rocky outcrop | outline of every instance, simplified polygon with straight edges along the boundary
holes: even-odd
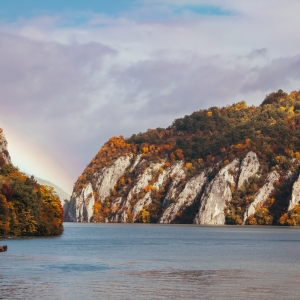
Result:
[[[170,166],[163,170],[159,175],[157,179],[153,185],[153,189],[157,190],[161,189],[165,182],[170,178],[171,182],[166,198],[164,199],[164,203],[165,203],[171,199],[176,196],[177,192],[176,188],[181,179],[185,177],[185,172],[183,171],[183,167],[184,165],[182,161],[177,161]],[[143,208],[148,206],[152,201],[151,194],[151,192],[148,192],[145,196],[136,203],[133,209],[133,221],[137,220],[136,219],[136,218]],[[161,168],[161,167],[165,162],[164,160],[163,163],[159,165],[159,164],[155,167],[157,168]]]
[[[222,169],[219,172],[215,177],[208,185],[205,189],[203,196],[201,198],[201,203],[199,211],[193,223],[200,224],[221,225],[225,224],[225,215],[224,210],[226,206],[226,201],[231,202],[232,196],[230,186],[235,183],[233,173],[237,173],[240,160],[236,159],[230,163]]]
[[[244,218],[243,222],[245,223],[249,217],[250,216],[254,214],[258,205],[263,204],[268,198],[274,189],[274,182],[279,179],[280,175],[277,171],[272,171],[268,176],[264,185],[263,186],[257,193],[254,200],[246,210],[245,215],[244,213]]]
[[[125,171],[130,165],[131,160],[132,156],[127,155],[129,156],[123,156],[117,159],[111,166],[103,168],[100,173],[95,173],[94,177],[96,178],[96,188],[99,196],[100,202],[103,202],[107,196],[109,196],[115,185]]]
[[[72,194],[68,208],[65,215],[65,221],[78,222],[90,222],[94,212],[94,208],[95,200],[91,183],[88,183],[86,187],[81,191],[80,195],[76,195],[75,193]]]
[[[243,185],[245,181],[247,182],[251,176],[252,176],[258,172],[260,166],[256,153],[252,151],[250,151],[243,160],[241,166],[241,170],[238,182],[238,188],[239,188]]]
[[[195,199],[201,191],[204,185],[207,181],[207,173],[206,171],[202,171],[199,175],[195,176],[188,181],[185,186],[183,190],[179,195],[175,203],[171,203],[164,212],[162,216],[159,221],[159,223],[169,223],[173,221],[178,213],[185,207],[192,205],[195,200]]]
[[[92,179],[81,191],[73,192],[70,202],[63,203],[66,211],[65,221],[88,222],[93,220],[94,193],[101,203],[100,207],[104,208],[105,212],[100,211],[94,218],[103,222],[136,222],[145,221],[145,215],[150,214],[151,221],[156,220],[160,223],[172,223],[183,219],[189,222],[193,219],[196,224],[225,225],[225,216],[231,220],[237,216],[235,209],[243,207],[238,203],[231,203],[233,191],[243,187],[244,183],[249,181],[251,177],[259,172],[260,164],[256,153],[250,150],[242,160],[236,158],[213,175],[213,171],[220,163],[208,165],[208,168],[195,170],[192,163],[186,164],[185,160],[173,160],[171,164],[168,158],[156,158],[155,162],[148,159],[146,155],[127,154],[115,159],[109,166],[105,167],[99,172],[95,173]],[[240,211],[239,220],[245,224],[250,215],[254,214],[257,207],[266,201],[274,189],[274,182],[279,179],[280,168],[276,167],[278,171],[273,171],[268,175],[263,187],[253,196],[255,200],[244,211]],[[289,210],[294,207],[300,199],[300,177],[294,184]],[[294,173],[285,172],[287,181],[294,182]],[[249,185],[245,185],[243,189],[247,189]],[[120,180],[121,176],[125,179]]]
[[[295,206],[299,204],[300,200],[300,175],[296,181],[295,181],[293,185],[292,192],[291,200],[290,200],[288,209],[290,212],[290,210],[294,209]]]
[[[2,129],[0,129],[0,153],[1,153],[5,163],[11,163],[11,159],[7,148],[7,141],[4,134]]]
[[[127,222],[127,211],[132,211],[133,217],[133,221],[135,221],[137,216],[143,208],[144,206],[148,206],[151,202],[150,191],[147,191],[146,195],[140,199],[139,199],[137,203],[132,208],[131,201],[134,195],[139,193],[145,190],[145,189],[153,178],[155,172],[156,172],[164,165],[165,161],[163,161],[159,163],[152,164],[147,168],[145,170],[139,177],[137,182],[128,194],[126,201],[124,203],[123,208],[116,218],[122,222]],[[151,187],[148,188],[151,189]]]
[[[185,173],[183,169],[184,165],[185,164],[181,161],[177,161],[170,166],[168,175],[171,177],[172,181],[170,185],[169,189],[165,198],[163,202],[163,206],[165,206],[169,205],[170,201],[175,200],[176,196],[178,195],[178,191],[177,187],[181,180],[183,180],[185,177]]]

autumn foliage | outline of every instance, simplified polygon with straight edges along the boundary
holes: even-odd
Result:
[[[298,224],[297,210],[287,213],[288,203],[293,182],[286,183],[284,177],[288,171],[297,176],[300,172],[298,166],[300,162],[300,91],[294,91],[288,94],[281,90],[267,95],[260,106],[247,106],[246,102],[242,101],[226,107],[212,107],[207,110],[200,110],[182,118],[177,119],[167,128],[150,129],[143,133],[135,134],[125,140],[122,136],[111,138],[100,150],[78,179],[75,185],[75,192],[80,193],[83,187],[90,181],[95,188],[95,174],[104,167],[109,166],[120,156],[131,155],[133,162],[139,154],[144,162],[138,170],[131,171],[127,170],[124,175],[118,181],[110,196],[102,203],[97,200],[97,189],[94,188],[96,201],[95,208],[95,221],[103,221],[117,210],[117,206],[112,204],[116,198],[125,198],[136,182],[136,178],[152,163],[165,161],[163,168],[167,168],[176,161],[182,161],[187,180],[205,168],[212,168],[212,172],[208,175],[210,181],[223,166],[227,165],[236,158],[242,159],[250,151],[254,151],[258,156],[260,163],[259,176],[253,177],[239,189],[232,185],[232,200],[225,212],[227,224],[242,224],[245,210],[254,200],[254,196],[263,185],[268,173],[276,169],[280,174],[281,178],[274,192],[262,207],[258,207],[254,215],[249,218],[248,224],[272,224],[291,225]],[[141,222],[156,222],[160,213],[165,209],[162,204],[167,190],[168,183],[159,191],[153,188],[154,182],[158,175],[156,173],[153,181],[138,194],[132,197],[132,205],[140,199],[147,193],[151,193],[152,202],[149,206],[144,208],[138,219]],[[192,220],[191,215],[196,212],[188,211],[177,217],[180,221]],[[184,182],[180,182],[180,188],[184,188]],[[131,214],[128,210],[129,221]]]
[[[4,164],[0,170],[0,236],[25,236],[48,235],[60,235],[63,231],[63,211],[60,200],[54,192],[53,188],[39,185],[33,178],[30,178],[23,174],[17,168],[10,164]]]

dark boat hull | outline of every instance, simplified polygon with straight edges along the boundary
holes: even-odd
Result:
[[[0,252],[3,252],[7,251],[7,245],[2,245],[4,246],[0,246]]]

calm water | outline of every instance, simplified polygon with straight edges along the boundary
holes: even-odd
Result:
[[[104,224],[83,224],[65,223],[65,232],[61,237],[51,238],[9,239],[1,240],[0,244],[8,244],[8,251],[0,254],[0,299],[246,299],[300,299],[300,228],[280,227],[254,227],[250,226],[236,227],[227,226],[217,227],[209,227],[186,225],[144,225]]]

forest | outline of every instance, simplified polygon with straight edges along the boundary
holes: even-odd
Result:
[[[24,174],[16,167],[9,163],[5,163],[3,159],[0,159],[1,164],[0,171],[0,236],[39,236],[60,235],[63,231],[63,211],[60,200],[51,187],[39,185],[35,180],[33,176],[30,178]]]

